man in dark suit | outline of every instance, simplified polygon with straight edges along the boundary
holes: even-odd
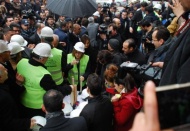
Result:
[[[87,18],[83,18],[81,22],[81,29],[80,36],[81,38],[84,34],[88,35],[87,29],[88,23],[88,19]]]
[[[36,27],[36,32],[28,39],[30,40],[29,43],[31,44],[35,44],[36,45],[41,42],[40,33],[41,33],[41,29],[46,26],[42,23],[38,23],[34,26]]]
[[[145,14],[145,7],[149,5],[145,2],[141,2],[141,9],[137,11],[134,15],[132,19],[132,23],[134,31],[138,30],[137,29],[137,26],[138,22],[139,22],[144,18]]]
[[[112,129],[113,111],[113,107],[111,102],[109,98],[100,94],[102,89],[100,80],[98,76],[95,73],[90,75],[89,76],[87,80],[87,91],[89,94],[88,104],[84,107],[80,114],[81,117],[82,115],[85,119],[87,123],[88,129],[90,131],[111,131],[113,128]]]
[[[87,126],[84,118],[83,117],[67,118],[64,117],[64,112],[63,114],[62,108],[64,108],[64,103],[62,103],[63,101],[63,96],[60,91],[54,90],[53,89],[46,92],[43,97],[43,103],[42,110],[47,113],[46,114],[47,123],[46,124],[40,131],[59,131],[63,130],[68,131],[87,131]]]
[[[79,37],[81,30],[81,26],[78,24],[74,24],[73,26],[73,30],[70,34],[69,32],[69,43],[68,47],[69,45],[68,49],[69,47],[69,52],[72,52],[73,48],[76,43],[82,41],[80,39],[80,35]]]
[[[138,23],[144,18],[146,14],[145,13],[145,7],[146,7],[149,5],[145,2],[141,2],[140,6],[141,4],[141,9],[137,11],[136,12],[133,17],[131,21],[133,23],[131,25],[133,29],[134,34],[136,37],[136,41],[138,41],[137,44],[139,48],[141,41],[141,31],[139,26],[138,28]]]

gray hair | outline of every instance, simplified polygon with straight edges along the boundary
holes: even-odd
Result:
[[[88,18],[89,23],[93,23],[94,22],[94,18],[92,16]]]

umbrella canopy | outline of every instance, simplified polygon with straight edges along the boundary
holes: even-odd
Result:
[[[48,9],[52,12],[58,15],[65,16],[73,18],[80,17],[89,16],[93,14],[97,9],[97,5],[94,0],[47,0],[47,7],[46,5],[47,9]]]

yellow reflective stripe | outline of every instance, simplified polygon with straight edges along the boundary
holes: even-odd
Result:
[[[51,74],[56,74],[62,72],[61,70],[56,70],[58,71],[50,71]]]
[[[57,81],[64,79],[61,77],[53,80],[56,82],[59,82]]]

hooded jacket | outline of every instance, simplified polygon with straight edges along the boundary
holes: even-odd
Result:
[[[134,88],[131,92],[127,93],[122,93],[120,99],[118,101],[114,102],[113,101],[114,113],[114,130],[117,131],[128,131],[132,126],[133,121],[135,116],[140,110],[143,104],[143,102],[142,98],[138,95],[138,91],[137,88]]]

